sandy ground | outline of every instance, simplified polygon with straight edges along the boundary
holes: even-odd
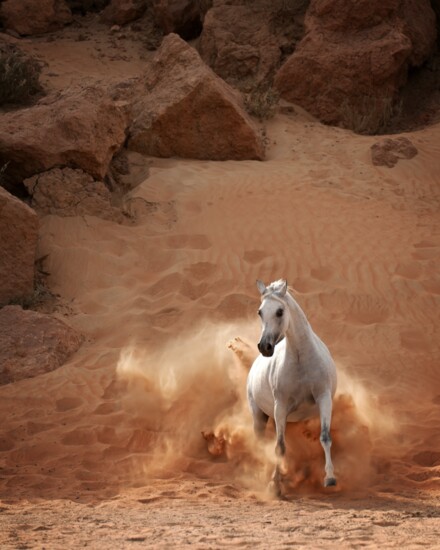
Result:
[[[57,314],[87,335],[87,343],[60,370],[0,388],[0,547],[5,548],[97,548],[250,546],[255,547],[440,547],[440,347],[440,188],[440,125],[407,135],[420,152],[411,160],[401,160],[394,169],[374,167],[369,148],[377,139],[323,126],[297,111],[280,113],[267,125],[268,153],[266,162],[211,162],[151,159],[150,176],[125,198],[137,221],[135,225],[120,225],[92,217],[41,219],[40,255],[48,254],[51,289],[62,296]],[[333,419],[333,458],[338,479],[337,488],[322,489],[323,459],[316,420],[289,427],[289,486],[285,501],[271,501],[265,490],[273,460],[270,427],[267,443],[258,446],[253,438],[244,397],[245,374],[259,336],[257,277],[267,282],[285,276],[315,330],[330,347],[338,366],[340,383]],[[135,57],[136,44],[128,43],[128,58],[114,60],[108,31],[101,28],[87,41],[58,37],[56,43],[39,39],[25,43],[47,61],[46,84],[56,89],[77,80],[131,78],[140,72],[143,61]],[[226,345],[236,335],[243,339],[233,344],[242,355],[240,360]],[[201,431],[216,435],[209,447]],[[99,44],[107,56],[95,56]]]

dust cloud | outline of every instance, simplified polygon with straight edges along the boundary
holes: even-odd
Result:
[[[208,324],[169,341],[159,350],[149,350],[133,343],[121,352],[116,374],[124,384],[122,407],[136,418],[151,436],[148,440],[148,457],[142,464],[144,476],[171,475],[188,472],[205,477],[218,477],[237,482],[251,490],[264,493],[276,462],[274,447],[274,425],[270,420],[264,441],[258,441],[253,434],[251,414],[248,409],[245,390],[247,373],[256,354],[256,334],[252,334],[247,324],[243,323]],[[391,437],[395,428],[391,413],[379,413],[375,398],[361,383],[350,378],[342,365],[338,365],[338,391],[334,401],[332,428],[332,456],[338,478],[338,485],[335,491],[364,489],[374,482],[378,450],[382,437]],[[319,439],[320,429],[319,418],[288,425],[286,433],[287,452],[285,484],[293,491],[321,491],[324,472],[324,456]],[[242,338],[232,339],[236,334],[246,335]]]

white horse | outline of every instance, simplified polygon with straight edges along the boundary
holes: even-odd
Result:
[[[286,422],[294,422],[320,415],[321,427],[320,439],[325,455],[325,472],[324,487],[337,485],[330,453],[331,443],[330,431],[332,408],[332,399],[336,390],[337,377],[335,365],[327,347],[313,331],[302,310],[287,289],[287,281],[279,280],[266,287],[263,282],[257,280],[257,285],[262,297],[262,303],[258,313],[261,318],[263,329],[258,347],[260,354],[254,362],[248,376],[247,387],[248,401],[253,416],[254,430],[258,437],[263,436],[269,416],[275,420],[276,432],[276,453],[281,460],[285,454],[285,434]],[[281,494],[280,482],[281,478],[280,464],[277,464],[272,480],[273,489],[279,497]]]

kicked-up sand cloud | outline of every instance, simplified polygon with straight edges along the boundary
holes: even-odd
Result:
[[[263,494],[276,461],[273,423],[269,424],[265,439],[259,442],[253,433],[251,416],[246,401],[246,376],[256,352],[256,345],[251,346],[250,332],[244,323],[208,324],[169,341],[159,350],[150,350],[134,344],[122,350],[117,367],[117,375],[124,384],[122,399],[124,409],[140,419],[145,429],[152,433],[149,454],[142,467],[146,475],[170,472],[198,471],[202,475],[227,477],[231,481],[239,481],[245,486]],[[380,439],[394,437],[395,427],[391,411],[378,411],[376,398],[360,384],[349,377],[342,365],[338,365],[339,387],[334,402],[332,429],[334,462],[338,473],[339,489],[361,490],[374,484],[376,480],[375,460],[380,452]],[[324,459],[319,439],[319,417],[302,422],[289,424],[287,430],[287,453],[285,481],[292,491],[321,491]],[[236,333],[247,334],[247,339],[231,338]]]

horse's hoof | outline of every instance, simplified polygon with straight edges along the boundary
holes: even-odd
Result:
[[[280,483],[273,480],[269,483],[268,487],[268,491],[272,498],[279,499],[281,499],[283,495],[281,490]]]
[[[328,478],[325,478],[324,483],[324,485],[325,487],[336,486],[337,484],[336,478],[332,477]]]

